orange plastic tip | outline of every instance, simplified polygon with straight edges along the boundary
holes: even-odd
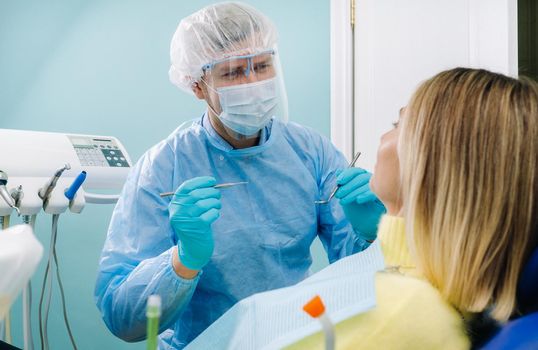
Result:
[[[316,296],[303,306],[303,310],[308,313],[311,317],[316,318],[323,314],[325,311],[325,307],[321,299],[317,294]]]

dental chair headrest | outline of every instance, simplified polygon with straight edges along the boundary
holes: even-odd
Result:
[[[526,264],[523,270],[518,283],[518,302],[522,310],[527,312],[536,311],[538,308],[538,248],[536,248],[531,255]]]

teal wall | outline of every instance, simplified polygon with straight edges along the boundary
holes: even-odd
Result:
[[[123,142],[135,161],[144,151],[166,136],[182,122],[199,116],[205,107],[193,97],[183,93],[169,83],[167,74],[169,66],[169,42],[180,19],[213,1],[160,0],[156,1],[54,0],[0,0],[0,128],[7,128],[117,136]],[[272,18],[280,32],[280,50],[289,99],[290,119],[313,128],[328,136],[330,123],[329,72],[329,0],[291,1],[287,0],[247,1]],[[127,344],[113,337],[106,329],[93,302],[93,289],[100,253],[113,207],[88,205],[81,215],[69,214],[61,216],[58,243],[60,266],[65,286],[71,322],[80,349],[143,349],[145,344]],[[49,324],[51,349],[66,349],[70,346],[55,293]],[[34,335],[37,335],[37,304],[44,267],[43,262],[33,278],[34,314]],[[40,214],[36,231],[38,238],[48,247],[51,218]],[[20,324],[20,302],[14,308],[15,345],[22,347]],[[326,263],[318,244],[315,248],[315,271]]]

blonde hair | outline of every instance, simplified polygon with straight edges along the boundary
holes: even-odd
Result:
[[[399,151],[405,214],[411,249],[417,260],[417,265],[432,284],[439,289],[444,298],[462,311],[473,312],[491,311],[491,316],[500,321],[506,321],[516,310],[516,290],[518,278],[524,264],[536,242],[538,215],[538,85],[525,77],[518,80],[483,70],[457,68],[439,74],[422,84],[411,99],[402,122]]]

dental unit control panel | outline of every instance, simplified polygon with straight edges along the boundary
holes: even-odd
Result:
[[[99,138],[84,136],[68,136],[74,148],[82,166],[125,167],[130,167],[130,165],[117,142],[111,138]]]
[[[3,174],[2,183],[4,196],[7,192],[17,199],[17,205],[11,200],[0,199],[0,216],[9,215],[15,210],[22,215],[36,215],[41,209],[50,214],[60,214],[68,208],[74,212],[80,212],[86,203],[115,203],[120,195],[98,194],[90,191],[113,190],[119,193],[132,165],[129,155],[120,141],[115,137],[95,135],[84,135],[4,129],[0,129],[0,147],[3,151],[0,160],[0,170]],[[83,171],[85,179],[82,184],[71,199],[64,193]]]

